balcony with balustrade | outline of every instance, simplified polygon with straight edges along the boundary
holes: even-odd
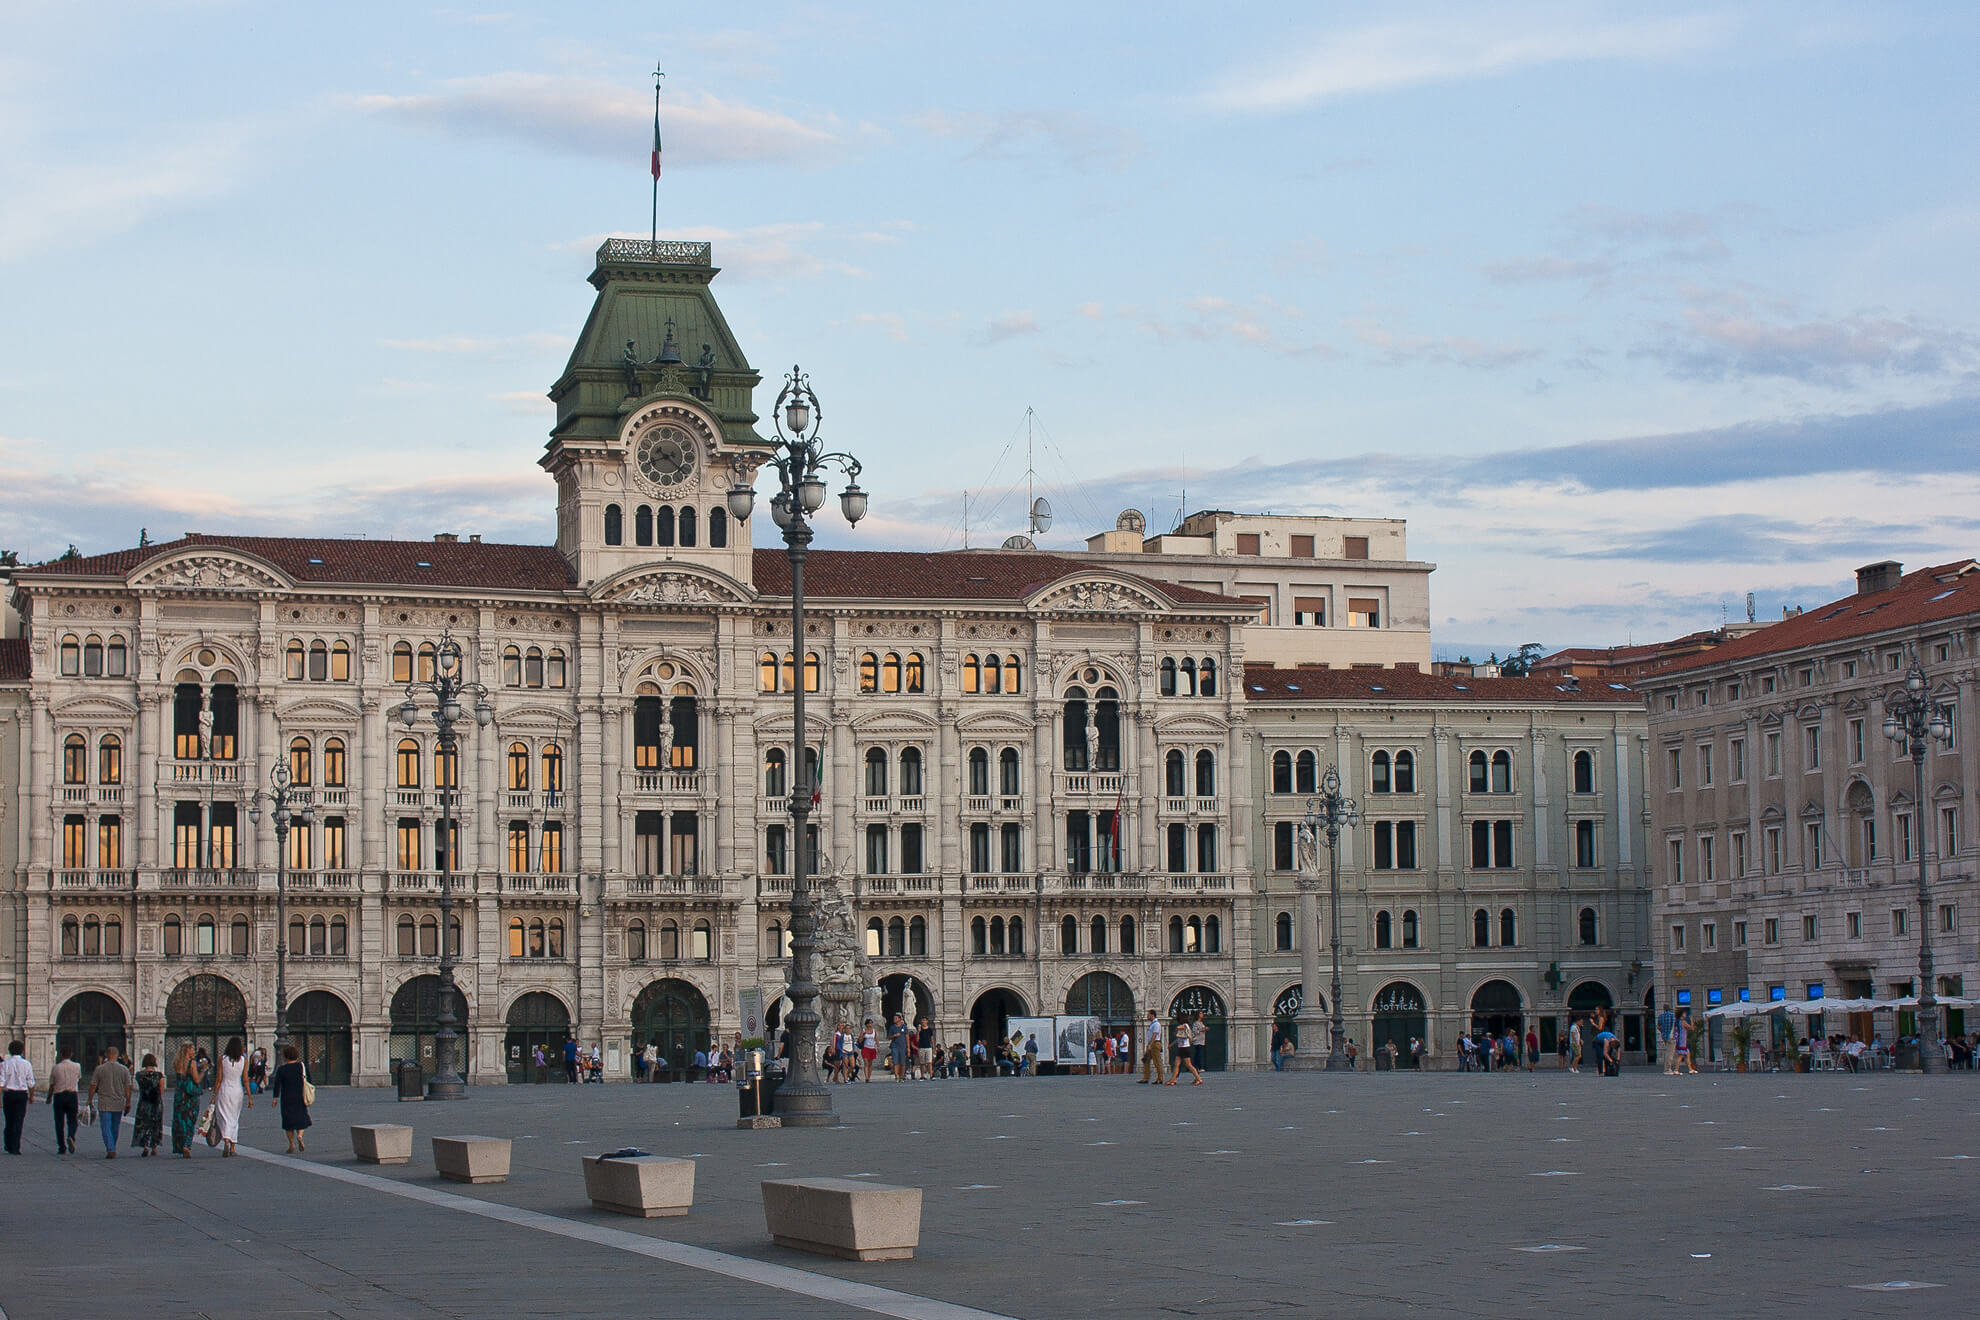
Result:
[[[137,872],[133,870],[105,869],[64,869],[53,872],[52,888],[65,892],[93,891],[99,893],[131,893],[137,888]]]
[[[699,803],[713,788],[713,778],[704,771],[671,769],[667,770],[633,770],[621,771],[620,797],[630,805],[652,805],[660,803]]]

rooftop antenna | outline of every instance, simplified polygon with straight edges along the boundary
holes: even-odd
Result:
[[[1747,622],[1752,623],[1756,621],[1756,597],[1754,592],[1748,591],[1745,595],[1745,607]]]
[[[1041,535],[1049,530],[1053,521],[1053,513],[1049,502],[1043,497],[1034,497],[1033,429],[1034,409],[1028,406],[1026,413],[1027,437],[1027,469],[1026,474],[1028,521],[1028,531],[1031,536]]]
[[[652,150],[651,154],[652,204],[650,238],[653,253],[657,254],[657,193],[662,170],[662,144],[660,126],[660,97],[665,75],[657,66],[653,75],[655,79],[655,90]]]
[[[967,489],[963,490],[962,497],[962,547],[965,551],[969,548],[968,543],[969,527],[968,520],[969,498]]]

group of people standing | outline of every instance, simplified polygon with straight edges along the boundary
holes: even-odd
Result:
[[[1208,1035],[1208,1026],[1203,1011],[1179,1018],[1174,1027],[1168,1055],[1174,1072],[1164,1074],[1164,1028],[1158,1014],[1152,1008],[1143,1029],[1144,1034],[1141,1076],[1136,1084],[1176,1085],[1186,1068],[1194,1078],[1192,1085],[1201,1085],[1204,1081],[1199,1065]]]
[[[82,1107],[87,1104],[94,1112],[106,1159],[116,1159],[123,1118],[133,1117],[132,1145],[145,1158],[157,1155],[163,1136],[168,1093],[171,1101],[171,1151],[190,1159],[196,1137],[203,1132],[229,1156],[235,1153],[242,1110],[252,1107],[249,1059],[241,1038],[235,1037],[216,1062],[189,1041],[180,1046],[170,1078],[159,1068],[156,1054],[145,1053],[135,1074],[124,1065],[119,1048],[106,1045],[84,1093],[81,1068],[70,1046],[62,1045],[42,1091],[52,1112],[58,1155],[76,1154]],[[27,1108],[33,1102],[36,1082],[23,1042],[16,1040],[0,1066],[0,1104],[4,1105],[4,1150],[18,1156]],[[291,1043],[266,1086],[278,1105],[290,1152],[305,1148],[303,1134],[311,1124],[306,1097],[307,1082],[297,1048]],[[204,1105],[208,1083],[213,1084],[213,1104]]]
[[[1541,1057],[1540,1040],[1536,1027],[1528,1026],[1523,1048],[1515,1027],[1507,1027],[1503,1031],[1479,1030],[1475,1035],[1470,1031],[1462,1032],[1459,1041],[1459,1071],[1517,1071],[1524,1057],[1525,1071],[1536,1072]]]

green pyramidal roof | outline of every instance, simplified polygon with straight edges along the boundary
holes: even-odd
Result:
[[[616,438],[622,419],[645,399],[667,396],[699,398],[721,423],[724,440],[738,444],[763,443],[754,430],[753,392],[761,378],[746,360],[709,288],[717,272],[708,242],[609,238],[599,247],[589,282],[599,291],[563,374],[550,391],[558,410],[551,443],[604,443]],[[671,329],[674,363],[665,359]]]

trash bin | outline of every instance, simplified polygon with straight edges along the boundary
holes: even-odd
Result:
[[[775,1095],[785,1079],[782,1074],[766,1073],[757,1084],[739,1087],[740,1117],[746,1117],[775,1114]]]
[[[1389,1057],[1386,1052],[1378,1051],[1374,1057],[1376,1071],[1386,1071],[1391,1070],[1392,1065]]]
[[[1916,1071],[1920,1069],[1920,1054],[1918,1041],[1914,1039],[1905,1039],[1898,1042],[1895,1048],[1894,1066],[1898,1070]]]
[[[397,1065],[398,1099],[402,1101],[409,1100],[424,1100],[424,1079],[423,1070],[416,1064],[407,1062]]]

